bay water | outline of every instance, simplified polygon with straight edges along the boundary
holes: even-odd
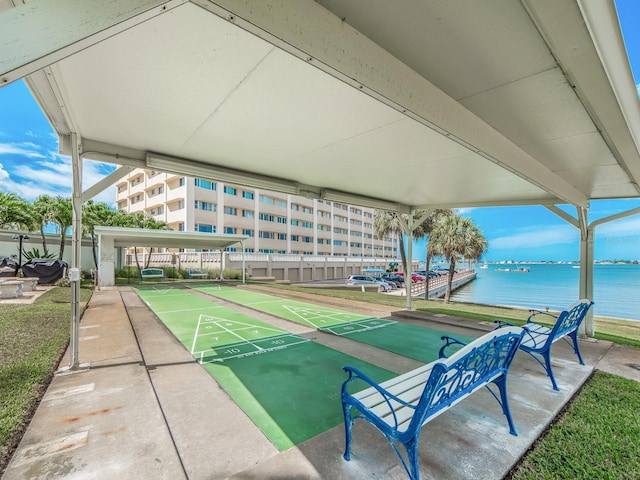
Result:
[[[579,269],[577,265],[565,264],[521,264],[517,266],[529,268],[529,272],[497,271],[506,268],[516,269],[517,265],[489,264],[487,269],[476,267],[477,276],[475,280],[455,291],[451,301],[512,306],[538,309],[563,310],[579,299]],[[640,320],[640,265],[626,264],[595,264],[594,269],[594,283],[593,308],[594,315],[636,320]]]

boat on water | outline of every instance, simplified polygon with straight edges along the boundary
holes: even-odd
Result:
[[[517,267],[513,268],[499,268],[494,271],[501,272],[508,272],[523,273],[527,273],[530,271],[528,267]]]
[[[485,263],[480,267],[478,268],[482,269],[488,269],[488,265],[489,264]]]

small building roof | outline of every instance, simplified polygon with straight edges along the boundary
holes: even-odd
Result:
[[[94,231],[98,236],[104,238],[114,238],[114,247],[145,247],[223,250],[232,245],[243,242],[249,237],[242,235],[234,235],[198,232],[185,232],[169,230],[156,230],[136,228],[115,227],[97,226]]]

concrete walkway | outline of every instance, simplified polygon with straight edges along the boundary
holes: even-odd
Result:
[[[80,360],[84,367],[78,372],[56,374],[4,476],[4,480],[57,478],[74,479],[271,479],[407,479],[393,451],[379,433],[363,421],[356,424],[351,462],[343,461],[344,431],[341,425],[286,451],[280,453],[218,384],[191,356],[129,287],[96,290],[81,321]],[[587,366],[578,365],[569,346],[555,346],[554,368],[561,391],[556,393],[542,370],[524,354],[519,353],[510,371],[509,386],[510,402],[519,437],[510,436],[498,404],[483,390],[426,425],[421,437],[420,466],[425,479],[502,479],[590,375],[594,367],[640,380],[640,352],[603,341],[582,341],[581,346]],[[395,312],[378,305],[340,302],[343,308],[476,337],[494,327],[465,320],[407,312]],[[413,367],[413,361],[347,339],[309,330],[297,333],[399,373]],[[336,300],[304,294],[319,303]],[[300,328],[287,322],[262,316],[265,320]],[[340,385],[336,385],[336,402]]]

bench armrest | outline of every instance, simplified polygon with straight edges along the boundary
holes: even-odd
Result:
[[[536,315],[534,314],[529,317],[526,324],[522,326],[524,333],[522,341],[522,344],[527,345],[534,349],[545,343],[548,337],[547,333],[536,331],[535,334],[529,329],[541,326],[537,323],[532,325],[531,318]],[[514,324],[501,319],[497,319],[493,322],[498,324],[496,330],[506,326],[518,326]],[[539,313],[554,316],[541,311],[540,311]],[[533,312],[535,310],[529,310]]]
[[[538,315],[545,315],[550,317],[554,320],[549,323],[553,323],[552,324],[557,320],[558,316],[548,312],[539,310],[532,309],[528,311],[532,314],[527,318],[527,323],[530,323],[534,321],[533,319]]]
[[[444,353],[447,348],[453,345],[457,345],[464,346],[468,344],[453,337],[447,336],[442,336],[441,339],[445,341],[445,343],[440,349],[438,355],[440,359],[449,357]]]
[[[507,326],[517,326],[516,324],[509,322],[505,320],[499,319],[494,319],[493,323],[496,323],[497,325],[496,329],[498,329]]]

